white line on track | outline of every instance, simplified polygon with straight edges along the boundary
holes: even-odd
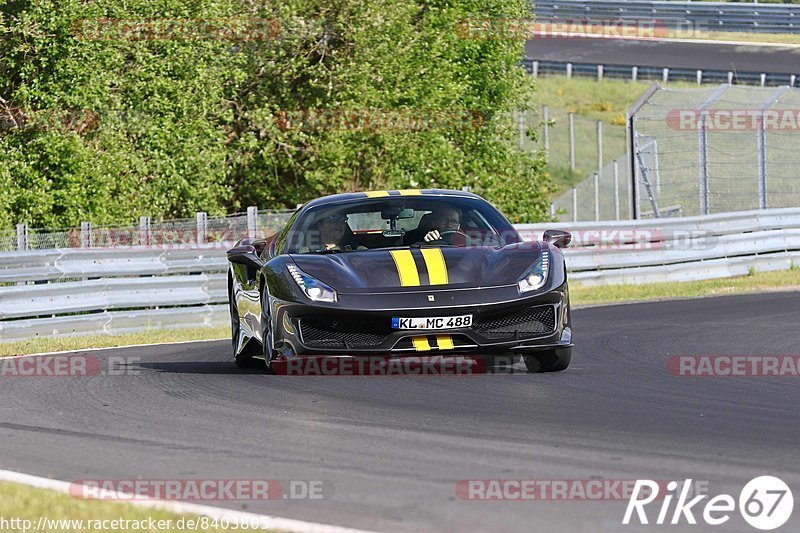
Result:
[[[121,502],[139,507],[157,509],[179,514],[185,513],[203,516],[219,520],[225,519],[233,522],[250,524],[258,522],[259,527],[302,533],[373,533],[367,531],[280,517],[250,513],[191,503],[150,499],[129,500],[133,495],[119,494]],[[0,470],[0,481],[12,482],[38,488],[51,490],[63,493],[70,494],[71,483],[63,481],[44,478],[7,470]]]

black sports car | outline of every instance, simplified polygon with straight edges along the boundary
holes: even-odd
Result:
[[[499,355],[517,361],[520,355],[531,372],[558,371],[568,368],[573,347],[567,278],[562,248],[570,243],[570,233],[548,230],[542,242],[525,242],[505,217],[485,200],[469,192],[432,189],[344,193],[316,199],[301,207],[271,240],[241,240],[229,253],[229,296],[235,364],[246,367],[262,359],[270,369],[278,362],[309,356],[392,357],[407,355],[445,355],[476,356],[493,363]]]

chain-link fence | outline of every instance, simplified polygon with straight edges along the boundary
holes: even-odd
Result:
[[[795,206],[800,205],[800,90],[787,87],[768,88],[721,85],[717,87],[675,90],[656,86],[650,89],[631,117],[632,161],[636,178],[636,210],[640,217],[705,215],[714,213]]]
[[[114,248],[143,246],[164,247],[179,247],[222,243],[227,244],[246,237],[267,237],[282,227],[293,212],[285,210],[260,212],[251,206],[246,213],[238,213],[223,217],[209,217],[201,211],[192,219],[178,219],[152,222],[148,217],[141,217],[139,226],[95,226],[85,222],[79,227],[60,229],[29,228],[23,224],[19,224],[15,231],[0,231],[0,252],[19,250],[40,250],[62,248]]]

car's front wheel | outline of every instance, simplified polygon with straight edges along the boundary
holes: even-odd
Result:
[[[566,370],[570,364],[572,348],[569,347],[565,348],[559,348],[551,350],[537,352],[527,355],[523,355],[523,360],[528,371],[537,373],[542,372],[556,372]]]

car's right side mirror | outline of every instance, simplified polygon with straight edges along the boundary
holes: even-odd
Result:
[[[544,241],[549,243],[556,247],[561,248],[565,248],[571,243],[572,237],[570,233],[565,231],[559,230],[547,230],[544,232],[543,239]]]

